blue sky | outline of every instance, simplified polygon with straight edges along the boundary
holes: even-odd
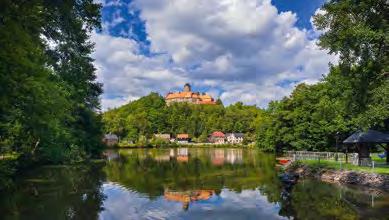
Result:
[[[272,0],[272,4],[276,6],[279,11],[291,11],[297,14],[298,19],[296,25],[300,28],[312,29],[312,26],[310,20],[312,16],[318,8],[320,8],[322,4],[324,4],[325,0]]]
[[[289,94],[295,85],[302,82],[313,83],[328,71],[328,62],[336,62],[336,57],[331,56],[316,46],[318,32],[312,27],[311,18],[325,0],[199,0],[124,0],[120,1],[100,0],[103,5],[102,12],[102,30],[93,34],[92,39],[96,44],[96,49],[94,54],[95,64],[98,70],[98,79],[104,84],[103,109],[115,107],[155,91],[163,95],[169,91],[180,90],[185,82],[191,83],[195,90],[209,93],[227,104],[242,101],[247,104],[255,104],[264,108],[270,100],[277,99]]]

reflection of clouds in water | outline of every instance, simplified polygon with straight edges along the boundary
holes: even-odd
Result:
[[[279,208],[278,204],[269,203],[266,197],[261,195],[259,190],[244,190],[240,193],[232,191],[228,189],[223,189],[218,198],[213,205],[217,205],[217,207],[214,206],[212,207],[209,202],[205,205],[199,203],[195,204],[191,207],[189,213],[184,213],[181,217],[188,219],[226,219],[287,219],[282,217],[278,216]]]
[[[107,197],[103,204],[104,210],[100,214],[99,219],[107,220],[110,219],[164,219],[168,218],[178,212],[182,210],[180,203],[168,202],[161,197],[151,200],[145,195],[135,192],[116,184],[112,183],[107,183],[102,185],[103,192]]]
[[[261,195],[259,190],[244,190],[239,193],[227,189],[223,189],[219,196],[214,195],[210,199],[190,203],[189,210],[185,211],[182,208],[182,203],[178,202],[172,202],[165,200],[162,196],[151,200],[145,195],[132,191],[113,183],[107,183],[103,185],[103,191],[107,198],[104,202],[104,209],[100,214],[99,219],[224,219],[282,219],[282,217],[278,216],[279,206],[268,202],[265,196]]]

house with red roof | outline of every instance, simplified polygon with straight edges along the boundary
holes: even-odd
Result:
[[[185,133],[181,133],[183,134],[177,134],[176,139],[177,142],[180,143],[186,143],[190,142],[190,139],[189,134]]]
[[[224,144],[225,142],[225,134],[223,132],[219,131],[217,131],[213,132],[208,138],[209,142],[217,144]]]

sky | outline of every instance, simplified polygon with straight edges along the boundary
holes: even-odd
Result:
[[[312,16],[316,13],[320,13],[319,9],[325,0],[169,0],[98,0],[102,5],[102,30],[92,33],[91,40],[95,43],[94,64],[97,69],[98,81],[103,83],[102,109],[105,110],[122,105],[153,92],[157,92],[163,95],[170,91],[180,91],[185,83],[190,83],[193,90],[211,94],[215,98],[220,98],[226,106],[240,101],[246,104],[264,107],[272,100],[277,100],[289,94],[298,83],[315,83],[328,73],[329,63],[336,63],[339,58],[316,46],[319,34],[312,22]]]

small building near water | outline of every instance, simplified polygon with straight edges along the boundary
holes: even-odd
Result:
[[[226,141],[231,144],[241,144],[243,142],[244,138],[244,134],[242,133],[228,133],[224,136],[226,136]]]
[[[181,134],[177,134],[176,139],[177,142],[180,143],[188,143],[190,140],[189,134],[183,133]]]
[[[372,164],[372,160],[370,156],[370,149],[372,145],[377,144],[386,144],[387,148],[387,152],[389,149],[389,134],[387,133],[382,132],[373,130],[368,130],[366,131],[358,131],[354,133],[342,142],[345,144],[349,144],[354,145],[358,153],[358,164],[361,166],[371,166]],[[387,157],[387,162],[389,162],[388,158]]]
[[[208,138],[209,142],[217,144],[224,144],[225,142],[225,134],[223,132],[219,131],[217,131],[213,132]]]
[[[113,146],[118,144],[119,140],[118,136],[114,134],[110,134],[112,133],[108,134],[105,134],[103,138],[103,143],[104,143],[108,146]]]

